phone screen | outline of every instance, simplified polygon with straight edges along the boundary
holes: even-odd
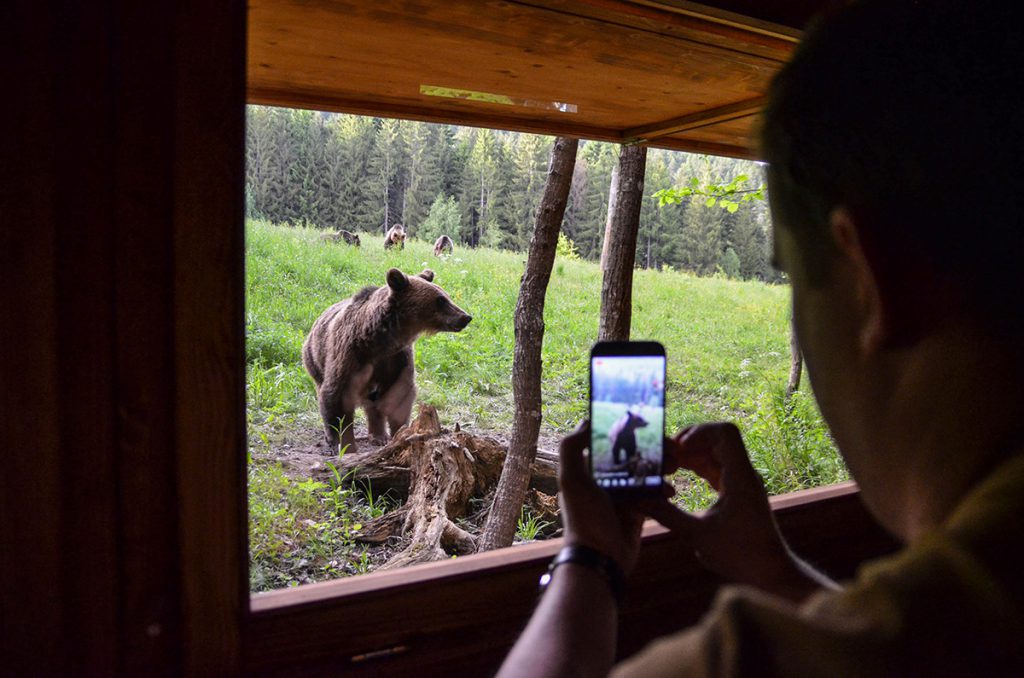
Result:
[[[610,491],[630,489],[654,489],[662,484],[662,462],[664,434],[665,388],[666,360],[664,355],[616,355],[598,354],[596,348],[591,361],[591,470],[598,485]]]

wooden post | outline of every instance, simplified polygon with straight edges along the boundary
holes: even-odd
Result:
[[[603,276],[599,333],[599,340],[628,340],[630,335],[632,281],[646,162],[646,146],[622,146],[618,165],[613,176],[602,261]]]
[[[559,137],[554,141],[545,191],[540,204],[514,317],[515,342],[512,378],[515,415],[509,449],[487,521],[479,543],[479,550],[484,551],[511,545],[530,478],[541,421],[541,353],[544,330],[543,316],[546,291],[554,262],[556,246],[571,184],[579,140]]]

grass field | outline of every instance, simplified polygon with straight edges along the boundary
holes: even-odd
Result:
[[[458,248],[447,260],[432,257],[432,243],[410,241],[403,251],[384,251],[376,234],[362,234],[362,248],[320,243],[318,231],[250,222],[247,229],[247,349],[250,443],[250,535],[254,590],[349,574],[372,568],[372,554],[349,539],[363,522],[382,510],[380,498],[366,496],[338,482],[309,481],[302,487],[265,458],[288,430],[320,430],[313,384],[302,368],[300,352],[304,336],[322,310],[366,285],[381,285],[390,266],[412,273],[431,267],[436,280],[474,319],[464,332],[423,337],[415,346],[419,400],[437,406],[443,425],[507,433],[512,420],[513,315],[526,254]],[[671,433],[692,422],[728,419],[739,424],[756,465],[772,494],[836,482],[848,477],[808,392],[799,392],[788,401],[782,397],[788,372],[788,288],[671,272],[637,271],[634,277],[633,338],[659,340],[667,349],[666,430]],[[558,258],[551,280],[545,311],[543,434],[556,435],[570,430],[587,413],[588,351],[597,334],[601,279],[597,264]],[[701,483],[694,483],[680,501],[690,507],[705,506],[713,497]]]

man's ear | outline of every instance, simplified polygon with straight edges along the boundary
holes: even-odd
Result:
[[[395,292],[400,292],[409,286],[409,281],[405,274],[397,268],[391,268],[387,273],[386,278],[388,286]]]
[[[833,210],[830,216],[830,231],[837,248],[852,269],[859,312],[859,344],[866,353],[875,353],[891,340],[893,300],[888,298],[886,286],[882,283],[881,266],[876,253],[866,246],[861,225],[853,215],[843,206]]]

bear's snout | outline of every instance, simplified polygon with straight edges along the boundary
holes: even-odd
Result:
[[[453,322],[454,331],[460,331],[466,327],[472,320],[472,316],[468,314],[463,314]]]

